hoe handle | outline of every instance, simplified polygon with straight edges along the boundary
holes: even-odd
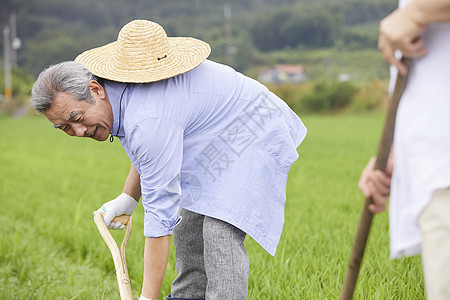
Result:
[[[126,263],[125,253],[125,249],[131,233],[132,221],[131,216],[125,215],[118,216],[113,219],[113,222],[120,222],[126,226],[126,232],[121,246],[120,251],[114,239],[105,224],[103,219],[104,217],[104,212],[94,211],[94,219],[97,226],[98,230],[108,247],[110,251],[113,258],[115,267],[116,273],[120,294],[121,300],[132,300],[132,294],[130,282],[127,268]]]
[[[340,297],[340,300],[348,300],[352,299],[358,276],[361,264],[363,258],[373,219],[373,214],[367,207],[373,202],[373,198],[366,198],[363,207],[351,254]],[[390,101],[387,114],[381,139],[379,144],[375,166],[375,169],[385,171],[393,139],[396,115],[399,103],[407,82],[407,76],[403,76],[399,74],[397,78],[393,94]],[[411,63],[411,58],[403,58],[402,60],[409,70]]]

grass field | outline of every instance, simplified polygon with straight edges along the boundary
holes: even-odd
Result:
[[[0,299],[119,299],[112,257],[97,230],[92,218],[92,211],[121,192],[130,165],[119,141],[100,143],[86,139],[70,138],[52,127],[46,119],[39,117],[15,119],[0,117],[0,242]],[[300,157],[291,170],[287,190],[286,222],[277,254],[274,259],[251,239],[245,239],[250,261],[249,299],[338,299],[359,217],[363,199],[357,188],[357,182],[362,168],[370,156],[375,153],[385,114],[368,115],[306,116],[304,121],[309,131],[306,139],[299,149]],[[387,212],[375,217],[354,299],[424,299],[422,272],[419,256],[393,261],[389,260],[388,219]],[[127,261],[134,297],[138,300],[142,283],[143,263],[143,209],[139,204],[133,216],[133,232],[127,247]],[[170,285],[175,275],[175,269],[172,246],[167,271],[159,299],[170,293]],[[124,232],[114,232],[114,236],[120,241]]]

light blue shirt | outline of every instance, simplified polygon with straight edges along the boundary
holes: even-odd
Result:
[[[119,137],[123,147],[141,177],[142,201],[145,210],[144,225],[144,236],[157,237],[170,234],[181,219],[177,214],[179,207],[225,221],[243,230],[273,256],[281,235],[284,222],[284,209],[286,198],[286,184],[289,168],[298,157],[296,149],[306,136],[306,128],[296,114],[281,100],[260,83],[237,72],[229,67],[207,60],[194,69],[182,75],[152,83],[132,84],[105,81],[105,87],[113,109],[114,120],[112,132]]]

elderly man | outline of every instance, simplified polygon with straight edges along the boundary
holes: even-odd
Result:
[[[167,263],[170,235],[174,235],[177,276],[173,284],[170,299],[245,299],[247,294],[249,263],[243,242],[247,233],[274,256],[282,230],[284,220],[285,188],[289,168],[298,156],[296,149],[305,137],[306,129],[295,113],[281,100],[259,83],[223,65],[206,60],[210,52],[209,44],[192,38],[168,38],[160,25],[149,21],[136,20],[123,27],[116,42],[84,52],[73,62],[65,62],[52,66],[41,73],[33,87],[31,104],[37,111],[42,113],[58,128],[72,136],[88,137],[101,141],[118,137],[131,161],[131,168],[121,195],[100,207],[105,213],[104,222],[111,228],[122,228],[123,224],[110,222],[117,215],[132,214],[141,196],[145,212],[144,225],[145,242],[143,287],[141,299],[157,299]]]

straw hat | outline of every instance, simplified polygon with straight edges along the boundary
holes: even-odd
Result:
[[[152,82],[172,77],[186,72],[196,67],[207,58],[210,53],[210,46],[205,42],[194,38],[178,37],[167,37],[165,31],[159,24],[145,20],[134,20],[124,26],[119,33],[117,41],[108,44],[103,46],[86,51],[79,55],[75,60],[82,63],[95,75],[107,79],[115,81],[131,83],[137,83]]]

